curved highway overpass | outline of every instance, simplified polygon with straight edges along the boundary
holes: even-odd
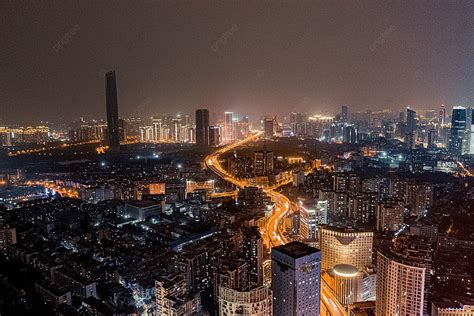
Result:
[[[262,190],[269,196],[275,204],[274,210],[270,216],[260,222],[259,226],[264,242],[268,249],[272,247],[281,245],[287,243],[288,241],[284,234],[283,227],[283,222],[290,212],[296,210],[296,204],[292,202],[284,195],[276,191],[277,187],[290,183],[292,179],[287,179],[275,185],[262,187]],[[239,188],[252,185],[248,181],[235,178],[222,167],[219,161],[221,155],[238,147],[257,140],[262,136],[263,132],[257,132],[244,139],[220,148],[205,158],[204,162],[206,166],[221,178]],[[323,309],[333,316],[343,316],[347,314],[345,308],[338,302],[329,286],[321,278],[321,302],[324,306]]]

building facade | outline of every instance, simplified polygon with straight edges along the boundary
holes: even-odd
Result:
[[[209,128],[209,110],[207,109],[200,109],[196,110],[196,145],[200,148],[204,148],[208,147],[210,143]]]
[[[107,129],[108,140],[109,146],[112,151],[118,151],[120,148],[120,136],[119,125],[118,106],[118,102],[116,80],[116,76],[115,71],[111,71],[106,73],[106,101],[107,123],[108,131]]]
[[[242,291],[234,290],[220,285],[218,298],[219,304],[219,315],[222,316],[245,315],[252,316],[272,316],[272,291],[265,286],[263,286],[247,291]]]
[[[285,245],[272,248],[271,252],[272,268],[273,313],[275,315],[292,315],[296,316],[311,315],[319,315],[320,301],[321,252],[317,249],[300,242],[292,242]]]
[[[319,243],[322,254],[322,271],[331,269],[337,264],[348,264],[353,266],[360,270],[372,264],[373,232],[369,231],[360,231],[348,228],[340,228],[322,225],[319,230],[320,237],[319,239]]]
[[[376,311],[376,316],[397,315],[423,315],[425,282],[425,268],[412,266],[407,264],[388,253],[378,252],[377,259]]]

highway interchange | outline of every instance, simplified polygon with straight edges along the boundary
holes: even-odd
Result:
[[[284,234],[284,219],[292,212],[296,211],[296,204],[288,199],[286,196],[277,191],[278,187],[290,183],[292,179],[287,179],[275,185],[262,187],[262,189],[272,200],[276,204],[270,215],[260,221],[259,226],[263,239],[267,249],[287,243],[288,241]],[[204,162],[206,167],[211,170],[222,179],[234,185],[238,188],[242,188],[253,185],[245,180],[235,178],[222,167],[219,160],[221,155],[236,148],[257,140],[262,136],[263,132],[255,132],[246,138],[237,142],[232,143],[220,148],[205,158]],[[341,316],[347,315],[347,311],[336,299],[333,292],[325,282],[321,278],[321,315]],[[227,196],[235,196],[235,192],[229,192]],[[219,196],[225,196],[224,193]]]

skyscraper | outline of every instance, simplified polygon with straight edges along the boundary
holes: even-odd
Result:
[[[233,112],[225,112],[224,123],[224,141],[227,142],[231,142],[233,139]]]
[[[467,126],[468,131],[469,146],[466,146],[467,150],[467,153],[471,155],[474,155],[474,109],[472,108],[468,111],[470,111],[470,116],[472,116],[468,119]]]
[[[467,114],[467,110],[465,107],[457,106],[453,108],[452,116],[451,133],[448,146],[449,153],[453,155],[458,156],[463,154],[463,148],[465,147],[464,143],[466,142]]]
[[[162,128],[163,124],[162,118],[157,117],[153,117],[152,119],[153,129],[153,138],[154,142],[159,142],[162,140],[163,134]]]
[[[345,125],[343,128],[343,140],[344,142],[353,144],[356,143],[357,139],[357,129],[352,125]]]
[[[407,123],[406,121],[407,126],[406,133],[414,133],[416,129],[416,111],[413,110],[409,107],[407,107]]]
[[[442,126],[444,126],[446,123],[446,110],[444,104],[442,104],[441,107],[440,111],[438,113],[438,123]]]
[[[341,120],[343,123],[348,122],[348,106],[344,105],[341,108]]]
[[[205,148],[209,146],[209,110],[207,109],[200,109],[196,110],[196,143],[199,148]]]
[[[273,137],[274,131],[274,120],[276,120],[272,117],[266,117],[264,121],[264,131],[265,137],[266,139],[270,139]]]
[[[328,201],[313,201],[301,201],[298,203],[299,225],[299,229],[300,235],[304,240],[306,242],[312,244],[316,242],[318,237],[318,229],[319,225],[323,224],[327,224]]]
[[[182,136],[181,131],[182,125],[182,121],[181,117],[175,117],[177,118],[172,118],[171,124],[172,122],[171,129],[171,137],[172,141],[176,143],[182,141]]]
[[[263,285],[263,273],[264,249],[263,240],[257,227],[252,227],[244,230],[243,253],[243,257],[249,266],[249,283],[250,287],[257,287]]]
[[[323,225],[319,229],[319,242],[322,254],[322,269],[325,270],[331,269],[337,264],[348,264],[354,266],[360,270],[371,265],[372,261],[373,236],[373,232],[369,231],[360,231],[348,228],[341,228]]]
[[[376,302],[376,316],[395,315],[423,315],[425,287],[425,276],[426,268],[411,265],[403,260],[403,258],[397,256],[389,251],[385,252],[378,252],[377,261]]]
[[[429,133],[428,134],[428,149],[436,149],[437,147],[436,142],[437,144],[438,133],[436,129],[430,129]]]
[[[210,126],[209,129],[209,146],[214,147],[218,146],[220,144],[221,140],[220,130],[219,126]]]
[[[119,121],[118,110],[118,102],[117,93],[116,78],[115,71],[110,71],[106,73],[106,100],[107,114],[108,136],[108,140],[109,148],[113,151],[119,151],[120,149]]]
[[[399,115],[399,121],[400,123],[404,123],[405,121],[405,114],[404,112],[400,112]]]
[[[284,245],[272,248],[271,252],[272,268],[273,313],[273,315],[290,315],[294,316],[313,315],[319,315],[320,301],[321,252],[317,249],[300,242],[295,241]]]
[[[273,152],[271,151],[261,150],[263,151],[255,151],[254,154],[254,158],[253,162],[254,168],[254,172],[256,176],[263,176],[268,175],[273,173],[274,165],[274,161],[273,163],[274,157]]]

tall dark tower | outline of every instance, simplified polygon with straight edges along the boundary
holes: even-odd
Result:
[[[345,123],[349,122],[348,121],[348,106],[344,105],[341,108],[341,121]]]
[[[106,73],[106,100],[107,114],[108,136],[108,144],[111,151],[119,151],[120,149],[119,121],[118,112],[118,102],[117,93],[116,78],[115,71],[110,71]]]
[[[205,148],[209,146],[209,110],[207,109],[200,109],[196,110],[196,143],[199,148]]]
[[[416,112],[409,107],[407,107],[407,113],[406,117],[407,121],[406,120],[407,128],[407,132],[410,133],[414,133],[416,130]]]

